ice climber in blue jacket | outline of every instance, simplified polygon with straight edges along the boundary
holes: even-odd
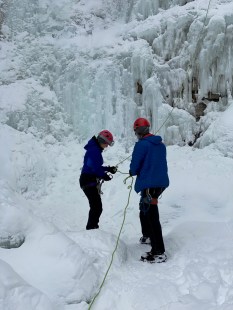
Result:
[[[141,197],[139,205],[140,213],[139,212],[142,232],[140,240],[142,244],[151,243],[151,251],[141,256],[141,261],[147,261],[152,263],[157,262],[162,262],[166,261],[166,256],[162,233],[162,230],[159,218],[158,202],[158,198],[169,185],[168,170],[166,156],[166,148],[162,141],[162,138],[149,133],[150,124],[148,120],[144,118],[138,118],[134,123],[134,130],[138,140],[135,145],[133,150],[131,163],[130,166],[130,176],[137,176],[135,184],[135,190],[137,193],[141,192]]]
[[[102,180],[106,181],[110,181],[112,179],[111,175],[107,175],[107,171],[113,174],[117,172],[117,168],[113,166],[109,167],[103,166],[103,162],[102,151],[109,146],[114,145],[113,136],[108,130],[104,130],[99,133],[97,137],[93,136],[84,147],[86,151],[84,158],[84,161],[80,177],[80,186],[88,199],[90,208],[89,213],[88,221],[86,227],[87,230],[99,228],[99,219],[102,212],[102,207],[101,192],[100,185]]]

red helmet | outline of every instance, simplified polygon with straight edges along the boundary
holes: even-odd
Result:
[[[134,130],[138,128],[139,127],[150,127],[150,124],[148,120],[144,118],[139,118],[135,120],[134,125]]]
[[[113,136],[110,131],[106,130],[101,131],[98,135],[97,138],[100,143],[106,143],[110,146],[113,146],[114,143]]]

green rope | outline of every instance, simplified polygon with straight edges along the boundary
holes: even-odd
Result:
[[[118,170],[117,171],[117,172],[123,174],[127,174],[128,176],[129,172],[122,172]],[[117,166],[116,166],[117,168],[119,167]],[[124,179],[123,183],[125,181]],[[127,178],[126,177],[126,179],[127,179]]]
[[[118,165],[119,165],[132,156],[133,155],[130,155],[124,159],[117,164],[116,167],[118,167]]]
[[[106,272],[102,282],[100,286],[98,291],[91,302],[88,308],[88,310],[90,310],[92,307],[96,299],[100,293],[105,281],[109,271],[112,265],[114,256],[118,246],[121,233],[125,222],[126,216],[126,211],[128,207],[130,199],[130,194],[131,196],[133,182],[134,180],[132,176],[129,176],[123,180],[123,181],[125,185],[128,178],[132,178],[131,183],[128,187],[129,190],[130,188],[127,203],[127,204],[124,210],[124,214],[123,219],[120,230],[118,235],[116,244],[113,253],[112,251],[112,255],[110,263],[108,268]],[[125,174],[127,173],[124,173],[120,172],[120,173]]]

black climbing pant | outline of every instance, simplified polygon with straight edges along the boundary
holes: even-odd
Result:
[[[101,197],[99,191],[97,187],[97,182],[98,184],[96,177],[91,175],[85,174],[81,174],[80,179],[80,186],[84,192],[89,202],[89,207],[90,207],[88,219],[86,227],[87,230],[100,228],[99,227],[99,219],[102,212],[102,204]]]
[[[152,253],[156,254],[158,253],[160,254],[165,252],[164,242],[163,241],[162,230],[160,222],[159,215],[158,205],[156,204],[152,204],[144,202],[143,199],[147,197],[148,192],[149,191],[145,190],[141,193],[142,200],[141,198],[140,207],[140,217],[141,227],[142,233],[144,237],[150,237],[152,249],[151,248]],[[165,189],[166,188],[150,188],[149,193],[152,198],[158,198]]]

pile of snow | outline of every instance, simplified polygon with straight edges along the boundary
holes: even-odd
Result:
[[[208,128],[201,139],[200,140],[200,147],[204,147],[210,145],[213,147],[217,148],[224,156],[233,158],[233,121],[232,123],[233,117],[233,102],[231,99],[229,107],[223,112],[222,112],[221,116],[216,119]]]
[[[64,305],[80,304],[84,301],[88,302],[91,300],[93,293],[97,288],[107,266],[112,249],[112,244],[116,243],[116,237],[108,233],[97,231],[73,233],[65,234],[51,223],[43,221],[32,213],[29,209],[28,202],[13,191],[5,184],[1,181],[0,210],[0,262],[1,274],[0,278],[1,288],[0,290],[2,309],[12,310],[31,309],[63,309]],[[118,257],[113,264],[119,268],[125,258],[126,251],[122,243],[119,248]],[[22,240],[20,246],[15,244],[19,239]],[[5,246],[8,238],[8,247]]]
[[[42,309],[47,310],[55,310],[55,308],[52,304],[47,297],[38,290],[34,288],[27,283],[16,273],[14,271],[8,264],[1,260],[0,261],[0,282],[1,286],[0,293],[1,298],[0,301],[0,305],[1,309],[9,310],[12,309],[20,310],[21,309],[29,310],[33,309],[38,310]]]

